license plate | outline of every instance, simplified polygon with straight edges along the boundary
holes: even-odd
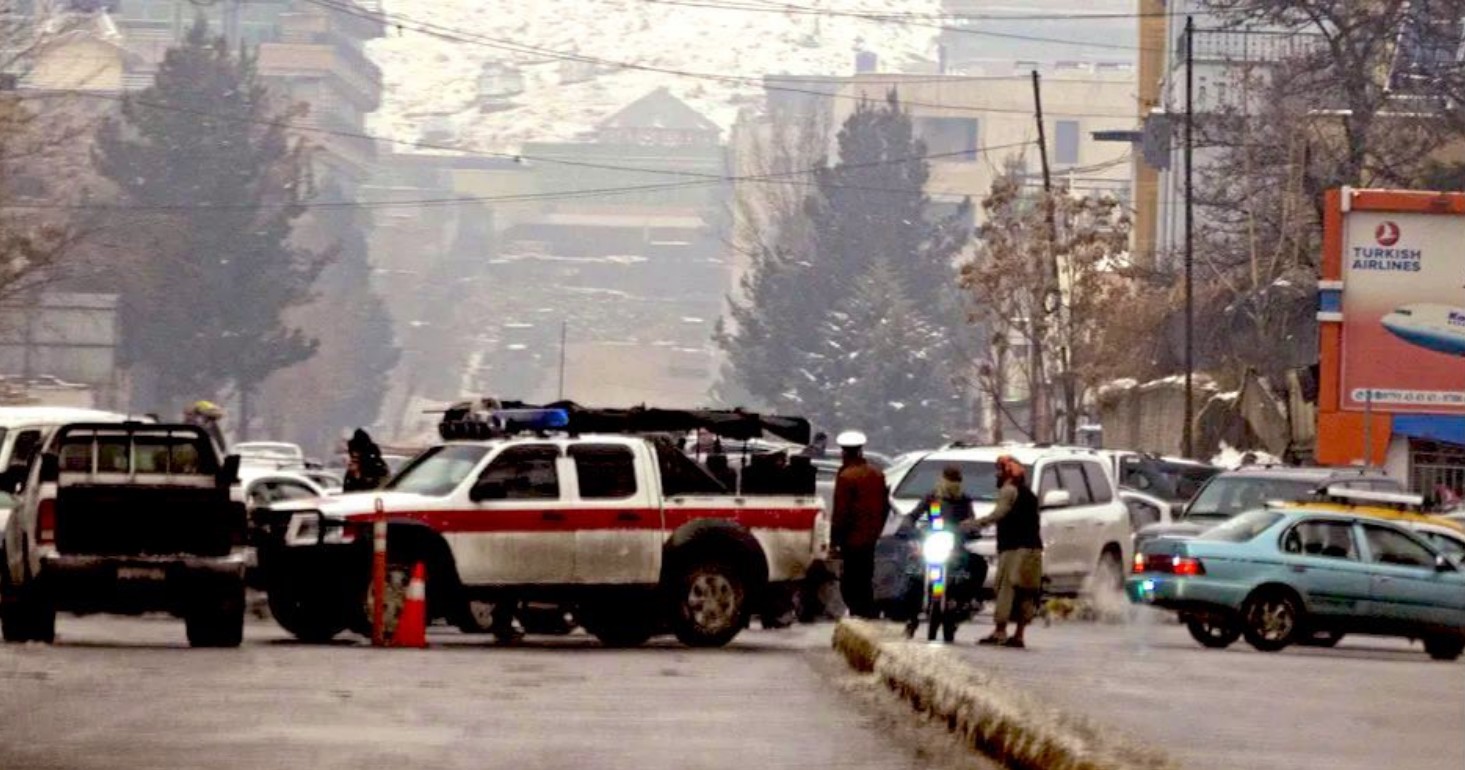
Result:
[[[152,567],[120,567],[117,574],[119,580],[144,581],[156,581],[165,579],[165,572],[162,568]]]

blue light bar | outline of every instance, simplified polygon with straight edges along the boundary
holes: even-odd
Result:
[[[569,424],[569,413],[562,409],[505,409],[491,412],[493,423],[502,430],[543,431],[567,428]]]

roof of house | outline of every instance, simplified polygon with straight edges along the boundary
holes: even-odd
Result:
[[[719,132],[716,124],[673,95],[664,87],[656,89],[619,110],[597,126],[598,130],[633,129],[662,129]]]

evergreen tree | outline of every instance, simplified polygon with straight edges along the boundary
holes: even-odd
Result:
[[[950,437],[953,418],[959,411],[961,401],[956,372],[951,365],[952,352],[946,335],[913,306],[895,270],[882,260],[873,264],[856,282],[840,309],[829,310],[821,329],[824,349],[808,354],[808,362],[800,371],[806,382],[797,392],[831,425],[858,426],[869,435],[872,445],[893,450],[930,446]]]
[[[910,441],[955,429],[960,418],[951,384],[962,376],[964,364],[952,345],[929,345],[925,334],[942,338],[959,333],[965,322],[956,297],[956,256],[970,237],[968,201],[949,217],[934,221],[924,187],[929,177],[926,144],[916,137],[910,117],[892,93],[885,104],[860,104],[838,133],[839,163],[817,170],[815,187],[800,210],[786,216],[805,218],[778,229],[795,235],[755,255],[742,284],[742,297],[729,303],[731,324],[717,338],[728,353],[730,371],[749,392],[775,407],[800,412],[828,428],[883,426],[892,441]],[[939,357],[944,373],[927,382],[925,369],[885,373],[880,366],[898,369],[913,362],[896,344],[897,340]],[[946,410],[939,415],[905,412],[915,403]],[[942,394],[910,389],[920,379],[919,389],[940,381]],[[867,308],[897,313],[884,317]]]
[[[211,37],[201,17],[180,45],[168,51],[151,86],[122,104],[121,119],[107,122],[99,132],[93,161],[102,175],[115,184],[126,205],[153,216],[133,220],[156,230],[156,251],[138,255],[136,264],[118,265],[122,363],[149,371],[157,378],[153,394],[133,394],[141,408],[174,407],[184,401],[234,390],[242,404],[236,423],[247,427],[250,394],[272,373],[311,357],[317,342],[281,321],[285,311],[306,301],[327,257],[291,245],[292,230],[308,191],[308,160],[301,145],[292,142],[280,124],[297,113],[277,111],[257,72],[255,58],[243,50],[234,56],[223,39]]]

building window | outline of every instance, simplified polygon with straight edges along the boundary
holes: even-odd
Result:
[[[935,159],[950,161],[975,161],[977,157],[978,120],[971,118],[916,118],[915,125],[917,134],[925,142],[927,155]]]
[[[1072,120],[1061,120],[1056,122],[1055,135],[1055,147],[1054,158],[1056,164],[1065,165],[1076,165],[1079,161],[1079,122]]]

